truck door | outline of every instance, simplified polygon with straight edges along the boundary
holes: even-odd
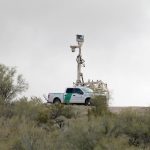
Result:
[[[73,90],[73,94],[71,100],[72,103],[84,103],[84,94],[82,90],[78,88],[74,88]]]
[[[73,92],[73,88],[68,88],[67,87],[66,92],[64,95],[64,103],[71,103]]]

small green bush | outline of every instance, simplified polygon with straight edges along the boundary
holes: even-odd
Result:
[[[43,109],[44,105],[42,104],[40,99],[36,97],[29,99],[26,97],[24,97],[22,98],[17,101],[16,101],[13,103],[14,107],[13,111],[15,116],[19,116],[20,117],[25,116],[27,119],[32,120],[36,120],[38,116],[38,113]]]
[[[109,113],[108,106],[108,101],[106,97],[107,96],[94,96],[91,101],[91,102],[93,106],[91,110],[94,115],[97,116],[103,115],[107,113]]]
[[[49,110],[45,108],[43,108],[43,109],[39,111],[37,118],[37,120],[39,124],[44,123],[44,124],[48,122],[48,118]]]
[[[50,107],[50,111],[49,115],[50,119],[55,119],[60,116],[63,116],[69,119],[70,119],[75,116],[75,114],[73,108],[73,107],[66,105],[61,104],[57,104],[55,105],[51,105]]]

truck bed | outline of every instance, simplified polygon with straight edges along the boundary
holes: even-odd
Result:
[[[48,96],[48,102],[52,103],[54,99],[55,98],[59,98],[63,104],[64,97],[64,93],[50,93]]]

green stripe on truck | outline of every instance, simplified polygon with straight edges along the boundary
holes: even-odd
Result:
[[[72,93],[68,93],[65,95],[64,102],[66,103],[70,103],[71,97],[72,97]]]

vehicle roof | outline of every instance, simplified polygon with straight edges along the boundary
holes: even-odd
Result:
[[[89,87],[79,86],[75,86],[73,87],[68,87],[65,89],[70,88],[87,88]]]

